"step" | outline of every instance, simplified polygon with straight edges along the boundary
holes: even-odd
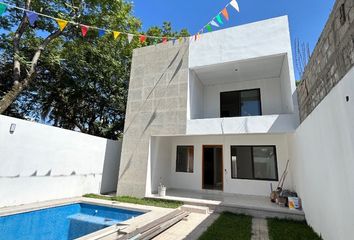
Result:
[[[205,214],[209,214],[210,212],[209,207],[205,206],[189,205],[183,205],[182,207],[181,205],[181,210],[193,213]]]

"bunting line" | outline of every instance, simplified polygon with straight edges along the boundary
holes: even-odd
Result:
[[[240,12],[240,8],[236,0],[231,0],[212,20],[205,25],[195,34],[190,36],[184,37],[178,37],[156,36],[144,35],[137,33],[132,33],[101,28],[94,26],[87,25],[80,23],[68,20],[58,18],[54,17],[41,13],[6,3],[0,1],[0,16],[9,8],[11,8],[19,10],[24,11],[27,17],[28,21],[31,26],[34,26],[37,19],[40,16],[55,20],[57,23],[60,31],[64,31],[64,30],[69,23],[80,27],[82,36],[85,37],[89,29],[98,30],[98,36],[101,37],[108,33],[112,33],[115,40],[121,35],[126,35],[130,44],[134,37],[138,37],[139,41],[142,43],[146,42],[147,39],[154,39],[154,44],[156,44],[159,38],[164,44],[169,40],[173,40],[173,45],[177,39],[180,42],[193,39],[196,41],[200,39],[200,35],[204,33],[204,29],[210,32],[212,31],[212,26],[218,28],[225,23],[223,22],[222,15],[227,22],[229,19],[229,15],[226,7],[232,6],[237,12]]]
[[[218,12],[216,16],[209,22],[200,29],[195,36],[198,34],[199,34],[203,33],[204,29],[208,30],[209,32],[212,31],[211,26],[211,25],[217,28],[221,26],[220,25],[224,24],[224,23],[221,16],[223,16],[225,20],[229,21],[229,15],[227,9],[230,5],[231,6],[238,12],[240,12],[240,9],[238,4],[236,0],[231,0],[222,10]],[[196,37],[195,39],[197,39]]]
[[[80,23],[55,17],[40,13],[20,7],[6,3],[2,2],[0,2],[0,16],[9,8],[11,8],[19,10],[26,12],[26,14],[31,25],[33,25],[39,16],[45,17],[48,18],[55,20],[58,24],[61,31],[63,31],[67,24],[70,24],[78,26],[82,29],[83,26],[88,28],[86,29],[92,29],[100,31],[110,32],[110,33],[114,34],[114,32],[118,32],[121,34],[127,35],[128,36],[128,40],[133,38],[131,36],[135,37],[135,36],[139,37],[143,35],[136,33],[132,33],[121,31],[117,31],[109,29],[105,29],[101,28],[95,26],[87,25]],[[162,39],[163,37],[158,36],[144,35],[146,38],[155,39]],[[173,40],[178,38],[175,37],[170,37],[166,36],[166,39]],[[184,37],[182,38],[186,38],[188,37]],[[83,32],[82,33],[84,36]]]

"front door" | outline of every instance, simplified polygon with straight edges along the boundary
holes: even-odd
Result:
[[[222,145],[208,146],[210,145],[204,145],[203,148],[203,172],[202,177],[203,189],[219,190],[223,190],[223,156],[222,152],[223,148]]]

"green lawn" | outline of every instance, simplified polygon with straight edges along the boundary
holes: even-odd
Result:
[[[252,217],[244,215],[238,215],[226,212],[221,214],[219,218],[207,229],[199,239],[200,240],[251,240],[251,235]]]
[[[269,236],[270,240],[318,240],[322,239],[313,231],[311,227],[309,227],[305,221],[294,221],[290,220],[272,219],[268,219],[268,224]]]
[[[105,196],[94,194],[88,194],[84,195],[84,197],[91,198],[102,199],[111,201],[115,201],[129,203],[153,206],[167,208],[177,208],[184,204],[183,203],[183,202],[167,200],[154,199],[142,198],[138,198],[127,196]]]

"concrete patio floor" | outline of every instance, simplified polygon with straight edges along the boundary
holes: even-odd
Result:
[[[212,191],[208,190],[204,191],[195,191],[175,189],[167,189],[166,195],[165,197],[161,197],[156,194],[152,194],[149,198],[162,199],[175,200],[184,202],[186,204],[208,206],[212,210],[218,212],[228,211],[238,213],[251,215],[251,216],[264,218],[269,217],[288,218],[296,220],[304,220],[305,218],[304,212],[300,210],[292,210],[286,207],[282,207],[270,201],[268,197],[236,194],[230,194],[219,191]]]

